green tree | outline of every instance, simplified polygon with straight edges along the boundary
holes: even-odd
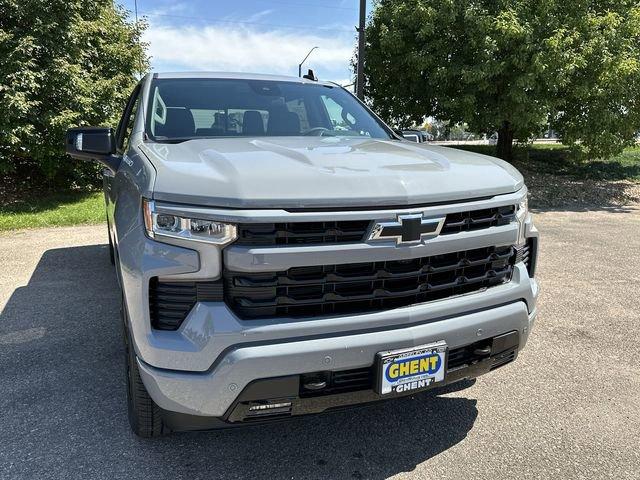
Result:
[[[77,163],[73,169],[64,159],[64,137],[67,127],[83,124],[100,125],[114,125],[125,101],[136,83],[136,75],[148,68],[146,46],[140,42],[140,36],[146,25],[131,22],[126,11],[109,0],[0,0],[0,171],[15,171],[21,165],[28,165],[53,185],[66,185],[96,178],[97,167],[88,163]]]
[[[417,122],[426,116],[468,124],[472,132],[499,132],[497,155],[510,160],[514,137],[523,142],[539,134],[550,121],[568,143],[578,143],[595,155],[605,156],[615,153],[631,142],[640,125],[640,91],[637,87],[640,76],[640,50],[638,46],[640,19],[637,1],[613,0],[379,0],[367,27],[366,92],[375,109],[393,123]]]
[[[549,63],[552,70],[556,73],[552,79],[555,83],[551,87],[554,99],[551,121],[553,127],[560,132],[565,143],[583,145],[593,157],[607,157],[621,152],[624,147],[635,144],[635,138],[640,128],[640,3],[636,1],[602,1],[580,2],[575,1],[561,2],[559,8],[568,27],[560,26],[547,43],[550,51],[549,55],[556,63]]]

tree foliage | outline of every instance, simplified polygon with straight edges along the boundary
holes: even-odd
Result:
[[[55,185],[76,183],[95,176],[96,167],[90,164],[69,164],[63,155],[65,131],[69,127],[83,124],[92,125],[115,125],[125,101],[136,83],[136,74],[148,68],[145,44],[140,43],[140,35],[145,26],[130,22],[126,11],[107,0],[0,0],[0,172],[14,171],[25,164]]]
[[[400,125],[419,121],[426,116],[469,124],[471,130],[479,132],[500,132],[498,154],[504,158],[510,158],[513,138],[525,141],[539,134],[550,123],[562,135],[564,142],[578,144],[595,156],[610,156],[632,143],[640,125],[640,8],[637,1],[619,0],[379,0],[367,27],[366,92],[376,110],[389,121]]]

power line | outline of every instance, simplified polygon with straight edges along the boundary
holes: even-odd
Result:
[[[322,31],[347,32],[353,31],[349,28],[340,29],[319,27],[304,25],[292,25],[276,24],[260,22],[239,21],[219,19],[207,17],[179,15],[171,14],[163,14],[151,12],[139,12],[142,14],[148,16],[174,18],[206,21],[214,23],[218,23],[239,24],[261,26],[296,29],[301,30],[317,30]]]

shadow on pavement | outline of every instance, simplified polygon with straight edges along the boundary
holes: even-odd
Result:
[[[15,290],[0,316],[0,478],[222,478],[312,478],[316,479],[363,478],[383,479],[398,473],[414,470],[415,466],[455,445],[466,437],[477,417],[476,400],[442,397],[443,392],[433,392],[373,406],[267,425],[200,433],[180,434],[153,440],[141,440],[130,433],[126,415],[123,352],[119,319],[119,291],[105,245],[48,250],[44,253],[28,284]]]
[[[617,214],[628,214],[636,212],[640,210],[640,204],[628,204],[630,205],[606,206],[582,206],[574,205],[576,206],[548,207],[544,208],[540,207],[529,207],[532,214],[542,213],[562,212],[571,213],[602,212]]]

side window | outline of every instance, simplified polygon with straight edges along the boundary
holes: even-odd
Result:
[[[166,125],[167,119],[167,107],[165,103],[160,94],[158,87],[155,87],[153,97],[150,128],[152,135],[156,135],[157,126],[161,127]]]
[[[302,131],[306,131],[310,129],[310,125],[305,104],[302,99],[295,99],[286,102],[286,105],[289,111],[297,114],[299,118],[300,122],[300,127]]]
[[[350,132],[353,134],[365,135],[369,136],[371,132],[359,131],[356,125],[356,118],[333,99],[322,94],[321,98],[325,108],[331,124],[331,128],[335,131],[339,131],[343,134]]]
[[[199,109],[191,109],[191,113],[193,117],[196,131],[200,129],[207,129],[217,127],[224,128],[223,115],[225,114],[224,110],[214,109],[215,110]]]
[[[140,100],[140,95],[141,89],[139,85],[134,91],[128,102],[118,127],[117,136],[117,150],[122,153],[125,147],[127,146],[133,129],[135,117],[136,115]]]
[[[265,110],[245,109],[228,109],[228,126],[230,134],[235,134],[251,136],[259,136],[264,135],[268,121],[269,112]]]

